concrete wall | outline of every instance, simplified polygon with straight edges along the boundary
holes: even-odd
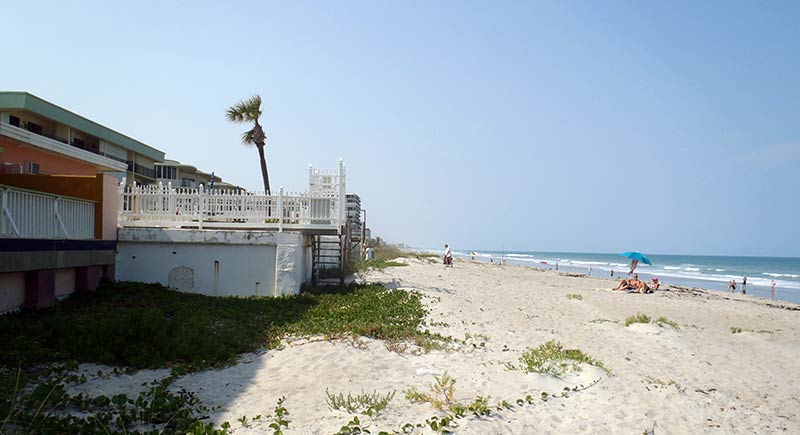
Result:
[[[0,273],[0,314],[20,308],[24,304],[25,298],[25,272],[12,272],[10,273]]]
[[[164,229],[154,228],[121,228],[118,232],[118,245],[116,267],[116,276],[118,280],[160,283],[178,290],[215,296],[273,296],[299,293],[301,285],[307,280],[306,258],[308,254],[302,234],[289,232]]]
[[[74,268],[66,268],[64,269],[57,269],[55,273],[55,296],[57,299],[61,299],[65,298],[74,292],[76,283],[75,281],[76,277],[75,270]]]

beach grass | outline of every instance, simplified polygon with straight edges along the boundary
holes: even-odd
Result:
[[[626,327],[636,323],[642,323],[646,324],[651,322],[652,319],[648,316],[648,315],[640,313],[636,313],[638,314],[632,316],[628,316],[625,321],[625,325]]]
[[[369,260],[365,260],[361,257],[353,258],[348,262],[347,268],[350,273],[361,272],[370,269],[383,270],[389,267],[400,267],[407,266],[407,264],[399,262],[393,260],[400,258],[414,259],[431,263],[436,263],[439,259],[439,255],[435,254],[405,251],[393,246],[384,244],[373,247],[373,258]]]
[[[670,320],[663,316],[661,316],[654,320],[650,316],[640,313],[636,313],[638,314],[632,316],[628,316],[625,321],[625,325],[626,327],[636,323],[640,323],[645,324],[653,323],[660,327],[670,326],[675,329],[680,329],[678,324],[674,321]]]
[[[656,318],[655,324],[663,328],[665,324],[675,329],[680,329],[678,324],[674,321],[670,320],[663,316],[660,316],[657,320]]]
[[[574,300],[583,300],[583,296],[579,294],[571,293],[566,295],[567,299]]]
[[[592,358],[579,349],[567,349],[559,342],[554,339],[540,345],[536,348],[527,348],[523,353],[519,359],[522,370],[527,373],[549,374],[559,377],[571,372],[581,370],[581,364],[588,364],[607,370],[601,362]]]

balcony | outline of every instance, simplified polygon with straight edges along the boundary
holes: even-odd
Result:
[[[122,171],[126,171],[126,164],[117,161],[79,148],[49,137],[29,131],[25,129],[8,124],[0,123],[0,134],[23,143],[30,144],[43,149],[65,156],[87,162],[105,170]]]

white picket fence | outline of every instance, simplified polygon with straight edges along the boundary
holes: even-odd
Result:
[[[94,239],[95,213],[95,203],[90,201],[67,198],[45,193],[31,191],[5,186],[0,186],[0,237],[25,238],[72,239]]]

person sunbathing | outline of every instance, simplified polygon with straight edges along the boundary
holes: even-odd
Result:
[[[630,282],[634,280],[633,279],[629,280],[625,279],[622,279],[617,287],[616,287],[611,290],[618,291],[627,290],[632,287]]]
[[[623,279],[616,288],[611,289],[615,291],[634,290],[640,293],[648,293],[650,290],[649,286],[645,282],[638,279],[638,274],[634,274],[633,278],[629,279]]]
[[[657,277],[653,277],[652,279],[653,285],[653,290],[658,290],[660,286],[660,283],[658,278]]]

